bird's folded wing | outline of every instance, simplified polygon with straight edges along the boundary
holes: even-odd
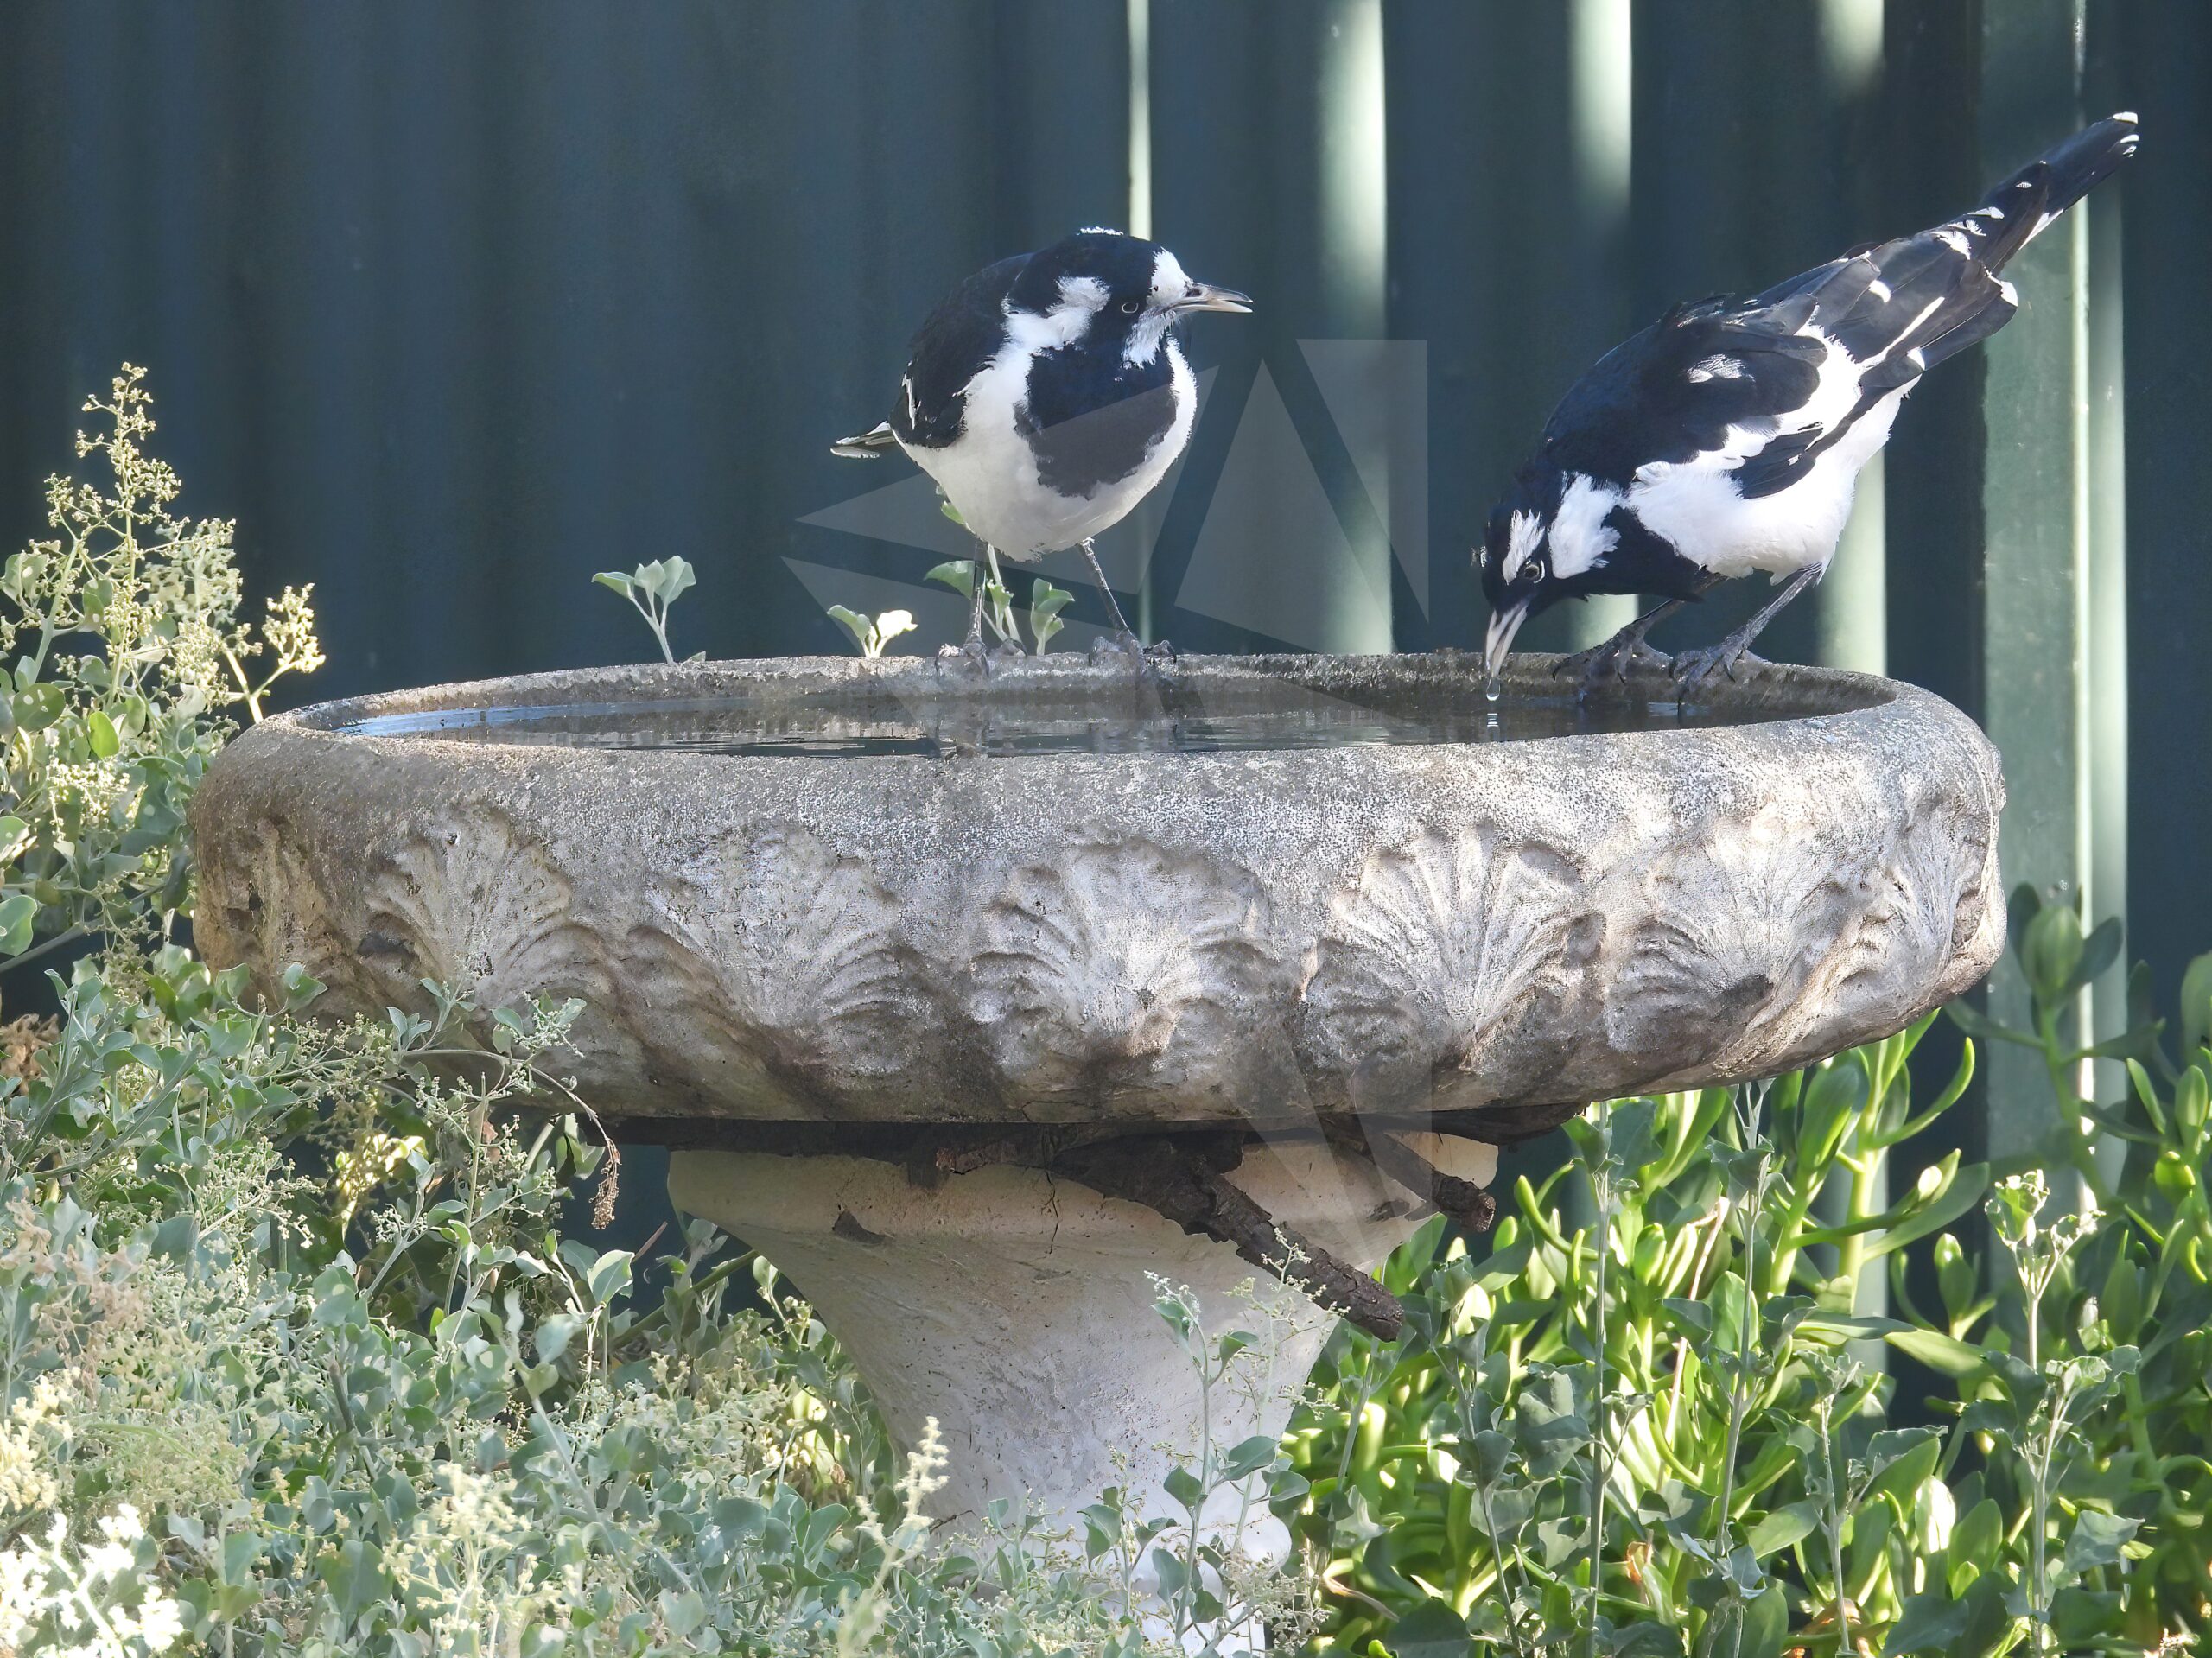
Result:
[[[962,434],[965,389],[1006,342],[1005,301],[1028,255],[998,262],[965,280],[940,304],[915,334],[910,348],[910,360],[889,424],[901,441],[922,448],[946,448]]]
[[[1816,340],[1763,326],[1751,326],[1723,300],[1710,300],[1681,307],[1607,354],[1574,386],[1548,422],[1541,440],[1547,461],[1624,488],[1649,464],[1724,463],[1779,429],[1781,419],[1812,401],[1825,348]]]
[[[1929,365],[1995,331],[2014,309],[2010,287],[1958,244],[1967,239],[1953,223],[1818,266],[1745,302],[1713,299],[1681,307],[1604,358],[1556,410],[1543,436],[1547,455],[1560,466],[1626,486],[1646,467],[1694,466],[1730,472],[1741,495],[1754,497],[1787,489],[1883,400],[1910,385]]]

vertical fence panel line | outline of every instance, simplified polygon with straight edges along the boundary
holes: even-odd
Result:
[[[1318,113],[1321,122],[1316,180],[1322,194],[1322,295],[1328,312],[1348,337],[1380,338],[1384,331],[1386,195],[1384,89],[1381,0],[1337,0],[1328,16],[1319,66]]]
[[[1321,22],[1316,90],[1317,137],[1316,180],[1320,196],[1318,232],[1323,306],[1334,338],[1379,341],[1387,334],[1388,188],[1384,58],[1381,0],[1332,0]],[[1338,632],[1346,651],[1388,651],[1394,643],[1392,559],[1388,530],[1393,457],[1388,449],[1389,422],[1376,422],[1363,435],[1346,424],[1338,433],[1348,447],[1359,443],[1367,452],[1351,454],[1356,475],[1368,486],[1373,512],[1344,522],[1345,537],[1360,567],[1359,578],[1341,584],[1338,600],[1357,612]],[[1367,409],[1383,406],[1391,393],[1380,348],[1366,358],[1351,393]]]
[[[1885,667],[1886,488],[1881,455],[1878,454],[1860,472],[1853,507],[1830,565],[1815,592],[1798,602],[1810,605],[1809,643],[1814,658],[1823,664],[1879,673]],[[1839,205],[1844,222],[1855,223],[1861,210],[1880,211],[1862,182],[1869,175],[1866,108],[1879,93],[1883,70],[1884,0],[1820,0],[1816,20],[1821,129],[1832,135],[1845,181]],[[1869,1316],[1886,1316],[1891,1311],[1886,1275],[1875,1273],[1861,1275],[1854,1312]],[[1874,1174],[1867,1197],[1877,1209],[1885,1204],[1900,1179],[1910,1185],[1912,1170],[1892,1171],[1886,1160]],[[1871,1374],[1891,1370],[1889,1346],[1878,1337],[1853,1343],[1853,1353]],[[1824,1217],[1846,1218],[1847,1193],[1823,1192],[1821,1211]],[[1842,242],[1814,256],[1841,251]]]
[[[1630,0],[1572,0],[1568,18],[1569,94],[1574,194],[1582,258],[1598,266],[1602,288],[1615,293],[1616,251],[1625,235],[1630,201],[1633,118],[1633,29]],[[1567,609],[1568,649],[1579,649],[1602,641],[1636,616],[1639,602],[1633,595],[1603,595]]]
[[[2088,588],[2092,578],[2088,537],[2088,214],[2077,209],[2054,225],[2021,255],[2012,275],[2028,302],[1992,344],[1985,396],[1985,727],[2004,755],[2010,797],[2002,820],[2000,859],[2008,881],[2061,887],[2066,902],[2080,894],[2091,870],[2090,825],[2084,808]],[[1983,15],[1980,148],[1986,174],[1996,177],[2080,124],[2083,0],[2020,0]],[[2037,1054],[2006,1045],[1990,1056],[1989,1151],[1996,1157],[2037,1153],[2061,1127]],[[1991,976],[1991,1010],[2007,1024],[2026,1023],[2028,994],[2019,970],[2008,960]]]
[[[2117,196],[2094,206],[2088,228],[2089,316],[2088,347],[2088,591],[2085,791],[2090,852],[2086,890],[2091,923],[2127,914],[2129,897],[2129,736],[2127,582],[2121,235],[2121,208]],[[2119,959],[2091,987],[2090,1032],[2101,1039],[2124,1032],[2128,1020],[2127,984],[2133,950],[2124,948]],[[2128,1085],[2121,1060],[2099,1062],[2098,1096],[2106,1098],[2124,1095]]]
[[[2203,879],[2204,824],[2212,821],[2212,767],[2203,764],[2205,717],[2212,707],[2212,657],[2202,647],[2212,632],[2212,523],[2202,511],[2199,485],[2208,436],[2201,365],[2212,353],[2212,320],[2202,302],[2200,273],[2212,262],[2212,216],[2203,212],[2203,181],[2212,161],[2212,7],[2114,4],[2093,13],[2092,50],[2100,43],[2097,20],[2117,33],[2126,82],[2092,107],[2136,107],[2143,116],[2146,143],[2118,182],[2126,201],[2127,399],[2127,596],[2126,680],[2131,707],[2129,792],[2130,955],[2151,963],[2158,1006],[2172,1009],[2183,970],[2193,956],[2212,947],[2212,882]]]
[[[1153,237],[1153,164],[1150,42],[1150,0],[1126,0],[1128,75],[1128,184],[1127,228],[1132,235],[1148,240]],[[1135,626],[1141,638],[1156,639],[1156,581],[1148,560],[1135,594]],[[1166,503],[1147,498],[1136,511],[1145,545],[1155,545]]]
[[[1133,236],[1149,240],[1152,235],[1152,160],[1149,57],[1150,0],[1127,0],[1126,10],[1128,59],[1128,229]]]
[[[1883,457],[1878,454],[1860,473],[1856,501],[1834,558],[1815,592],[1801,601],[1812,607],[1814,654],[1821,664],[1878,674],[1886,670],[1886,491]],[[1884,69],[1884,0],[1819,0],[1818,31],[1824,103],[1840,119],[1836,122],[1851,184],[1871,175],[1865,111],[1878,93]],[[1847,187],[1846,212],[1854,217],[1862,206],[1879,212],[1878,204],[1860,200],[1868,192]],[[1867,236],[1894,233],[1911,227],[1897,225],[1867,228]]]
[[[2088,556],[2084,789],[2089,850],[2086,891],[2089,922],[2127,915],[2129,894],[2129,697],[2123,237],[2126,180],[2103,187],[2089,203],[2083,250],[2087,263],[2085,537]],[[2116,57],[2118,43],[2113,11],[2100,3],[2091,14],[2084,78],[2087,113],[2098,116],[2122,103]],[[2090,988],[2088,1033],[2100,1039],[2122,1032],[2128,1023],[2127,984],[2133,949],[2124,948],[2118,960]],[[2128,1088],[2123,1061],[2097,1061],[2093,1079],[2098,1098],[2122,1097]],[[2117,1158],[2126,1148],[2113,1138],[2104,1153]]]

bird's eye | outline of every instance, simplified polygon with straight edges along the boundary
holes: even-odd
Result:
[[[1142,302],[1134,298],[1128,298],[1120,302],[1119,308],[1122,314],[1134,315],[1141,310]]]

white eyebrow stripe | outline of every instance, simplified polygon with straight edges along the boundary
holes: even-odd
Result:
[[[1541,538],[1542,523],[1535,513],[1516,510],[1510,522],[1507,551],[1501,569],[1502,579],[1509,582],[1513,581]]]

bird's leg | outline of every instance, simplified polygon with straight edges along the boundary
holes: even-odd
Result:
[[[1173,646],[1163,640],[1149,647],[1145,646],[1128,623],[1111,586],[1107,580],[1092,540],[1087,537],[1079,544],[1108,602],[1120,638],[1113,648],[1128,652],[1142,665],[1161,657],[1172,658],[1174,654]],[[1093,646],[1094,655],[1106,645],[1102,639]]]
[[[1553,669],[1554,677],[1573,671],[1578,675],[1577,702],[1586,699],[1590,692],[1608,677],[1624,683],[1631,669],[1639,663],[1648,663],[1664,670],[1671,658],[1644,643],[1647,633],[1657,622],[1681,607],[1684,601],[1675,598],[1636,618],[1603,643],[1562,658]]]
[[[940,648],[939,657],[963,657],[988,672],[988,655],[982,639],[984,592],[983,566],[977,561],[971,561],[971,601],[969,624],[965,641],[961,646],[945,645]]]
[[[1741,626],[1711,647],[1680,652],[1674,657],[1672,673],[1683,690],[1688,691],[1718,671],[1733,679],[1736,668],[1742,664],[1759,664],[1763,659],[1751,655],[1748,647],[1759,633],[1792,600],[1819,579],[1826,566],[1811,564],[1791,576],[1778,594]]]
[[[990,586],[1001,597],[995,598],[991,609],[991,625],[1000,641],[992,654],[1017,658],[1026,654],[1020,641],[1018,626],[1014,621],[1011,607],[1011,589],[1000,568],[995,546],[986,543]],[[984,590],[979,582],[979,592]]]

